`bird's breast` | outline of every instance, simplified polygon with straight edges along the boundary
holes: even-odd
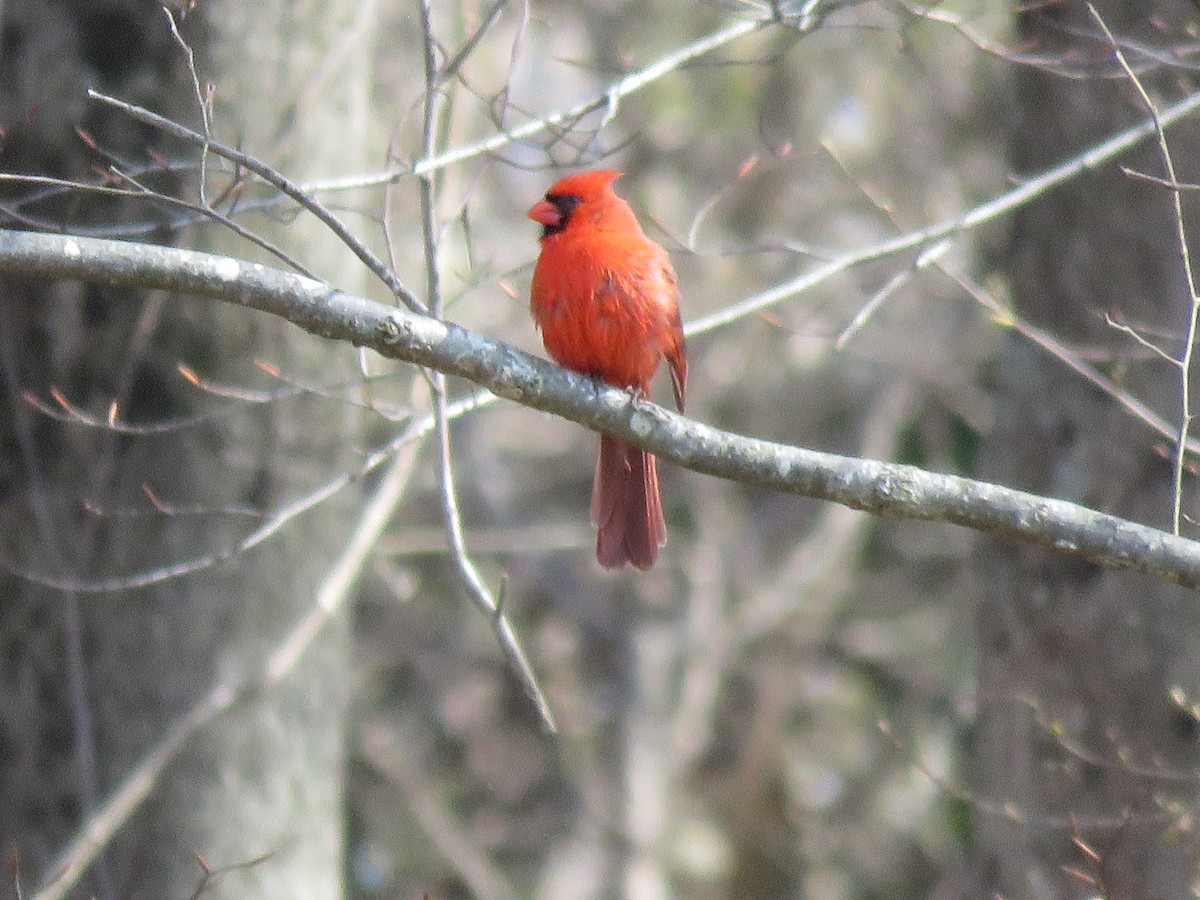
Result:
[[[579,242],[546,242],[534,273],[531,308],[549,354],[561,364],[578,372],[594,375],[615,386],[647,388],[667,345],[670,318],[675,302],[673,288],[646,253],[637,248],[598,241],[600,248]]]

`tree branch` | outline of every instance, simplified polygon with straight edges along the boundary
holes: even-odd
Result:
[[[0,230],[0,274],[45,278],[64,278],[178,291],[233,302],[285,318],[316,335],[367,347],[386,357],[414,363],[468,379],[502,397],[610,433],[695,471],[762,487],[835,502],[876,514],[954,523],[1001,536],[1012,537],[1072,555],[1110,569],[1144,573],[1193,589],[1200,588],[1200,543],[1073,504],[960,477],[926,472],[910,466],[844,457],[736,435],[692,421],[616,389],[597,387],[592,381],[507,345],[454,325],[339,291],[311,279],[232,258],[170,248],[87,238]]]

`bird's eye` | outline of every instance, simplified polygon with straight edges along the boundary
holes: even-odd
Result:
[[[559,210],[563,224],[567,221],[573,211],[583,200],[578,196],[571,194],[547,194],[546,199]]]

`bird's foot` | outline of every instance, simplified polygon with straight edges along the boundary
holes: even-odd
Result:
[[[631,405],[635,410],[650,402],[647,393],[642,387],[634,386],[625,389],[630,398]]]

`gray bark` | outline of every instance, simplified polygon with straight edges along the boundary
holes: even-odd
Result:
[[[7,556],[70,580],[134,573],[233,546],[257,521],[231,508],[270,511],[357,464],[349,449],[361,425],[356,412],[339,398],[303,397],[244,408],[158,435],[122,435],[53,422],[21,402],[22,390],[44,398],[52,387],[100,418],[115,399],[122,423],[176,421],[225,404],[187,384],[174,369],[182,362],[217,383],[280,387],[257,376],[253,360],[266,358],[300,383],[319,384],[353,372],[354,358],[275,319],[155,292],[10,280],[1,322],[4,380],[3,542]],[[220,681],[256,676],[267,656],[313,605],[316,588],[348,534],[354,491],[344,491],[254,551],[208,571],[144,588],[86,596],[42,587],[0,574],[6,667],[0,682],[0,844],[20,854],[25,884],[37,883],[80,826],[195,703]],[[288,677],[206,728],[165,771],[148,798],[70,897],[189,897],[203,881],[198,856],[215,872],[205,896],[331,898],[342,892],[342,792],[347,632],[340,618],[329,626]],[[125,117],[86,102],[85,87],[97,87],[195,124],[194,92],[161,10],[132,0],[76,13],[38,2],[3,6],[0,105],[8,128],[0,168],[80,178],[97,159],[72,132],[79,123],[106,149],[142,162],[151,143],[177,157],[197,158]],[[308,83],[361,4],[227,4],[194,10],[182,27],[218,92],[217,131],[288,169],[296,179],[358,170],[383,151],[365,135],[371,34],[326,68],[322,83],[290,107],[281,101],[285,87]],[[318,227],[277,222],[272,237],[343,289],[364,290],[361,272]],[[47,221],[73,225],[166,217],[151,205],[65,198],[36,209]],[[142,485],[181,511],[165,515],[147,504]],[[284,139],[296,152],[279,154]]]
[[[983,590],[979,613],[979,694],[976,781],[982,799],[1012,805],[1022,820],[977,810],[975,870],[979,883],[1007,898],[1084,897],[1173,898],[1192,894],[1197,856],[1195,834],[1178,827],[1169,803],[1195,804],[1195,784],[1155,776],[1156,770],[1192,771],[1199,761],[1195,720],[1171,698],[1175,687],[1194,698],[1200,689],[1200,618],[1193,593],[989,539],[978,544]],[[1179,418],[1178,372],[1105,323],[1105,313],[1140,328],[1177,356],[1189,305],[1168,191],[1129,178],[1109,164],[1023,209],[1016,220],[1007,270],[1017,313],[1078,349],[1106,355],[1105,368],[1162,414]],[[997,424],[984,449],[984,476],[1169,529],[1172,479],[1170,449],[1150,440],[1117,404],[1014,334],[998,368]],[[1070,79],[1025,67],[1016,72],[1011,156],[1016,173],[1034,172],[1145,114],[1128,82],[1121,77]],[[1067,59],[1120,75],[1097,29],[1082,2],[1025,11],[1018,19],[1022,35],[1037,52],[1075,54]],[[1182,36],[1192,10],[1184,3],[1125,4],[1097,3],[1115,35],[1157,44]],[[1195,176],[1200,148],[1194,129],[1170,135],[1170,145],[1183,178]],[[1136,170],[1163,174],[1157,150],[1148,146],[1120,161]],[[1152,90],[1172,97],[1180,72],[1143,73]],[[1070,815],[1080,821],[1080,838],[1097,854],[1094,859],[1071,843]],[[1194,508],[1195,484],[1188,478],[1184,510]],[[1072,867],[1096,881],[1092,884],[1063,868]]]

